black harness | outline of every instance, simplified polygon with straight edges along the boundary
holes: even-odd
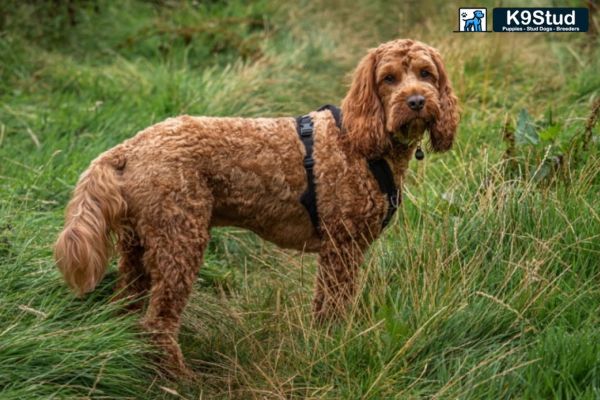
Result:
[[[308,211],[312,223],[316,230],[320,233],[319,225],[319,218],[316,197],[316,189],[314,175],[314,160],[313,156],[314,140],[313,134],[314,128],[312,119],[308,114],[297,118],[297,130],[301,140],[305,147],[306,153],[304,160],[304,166],[306,171],[308,187],[306,191],[301,195],[300,201]],[[382,158],[377,159],[368,160],[368,165],[371,172],[377,180],[381,192],[387,195],[388,201],[388,207],[387,212],[382,224],[382,230],[388,225],[399,205],[401,198],[395,183],[392,172],[387,162]],[[330,110],[335,120],[337,127],[341,130],[342,122],[342,117],[340,109],[332,105],[324,105],[316,111]]]

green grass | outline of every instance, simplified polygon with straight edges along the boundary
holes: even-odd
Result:
[[[318,1],[300,5],[235,0],[230,2],[99,2],[75,2],[75,25],[64,5],[57,8],[37,2],[1,2],[0,8],[0,399],[75,398],[322,398],[326,399],[453,398],[600,398],[600,143],[597,126],[584,147],[585,125],[600,91],[600,56],[597,36],[582,34],[451,34],[458,5],[432,1],[418,5],[393,5],[383,1]],[[95,156],[153,123],[177,114],[263,116],[298,115],[326,103],[339,103],[348,82],[348,75],[366,48],[396,37],[414,37],[440,48],[464,111],[455,150],[410,166],[402,210],[384,236],[375,243],[365,264],[361,294],[348,320],[329,327],[315,327],[309,317],[315,257],[281,250],[248,233],[232,229],[216,230],[192,300],[185,314],[181,337],[184,355],[199,376],[197,382],[176,382],[157,375],[157,358],[137,325],[138,317],[119,314],[122,305],[111,302],[116,275],[114,267],[94,294],[77,300],[64,285],[52,261],[51,246],[62,224],[62,212],[78,176]],[[506,124],[522,136],[526,122],[542,139],[537,143],[517,144],[512,158],[506,158],[503,137]]]

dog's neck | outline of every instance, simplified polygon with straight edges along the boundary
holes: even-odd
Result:
[[[408,168],[409,162],[414,156],[418,143],[418,141],[412,141],[403,143],[399,142],[394,144],[391,149],[384,157],[392,170],[396,183],[400,188],[405,173]]]

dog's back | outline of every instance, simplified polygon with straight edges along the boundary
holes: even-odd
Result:
[[[303,165],[304,148],[297,135],[294,118],[224,118],[183,116],[165,121],[149,128],[123,144],[127,149],[127,164],[122,173],[124,191],[132,193],[130,202],[135,203],[136,212],[143,213],[143,207],[152,206],[156,191],[173,186],[174,190],[194,182],[208,189],[211,195],[212,209],[211,226],[237,226],[252,230],[264,238],[284,247],[303,249],[317,246],[315,232],[305,210],[298,200],[306,188],[306,175]]]

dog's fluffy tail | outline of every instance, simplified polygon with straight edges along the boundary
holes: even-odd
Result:
[[[92,291],[104,276],[113,246],[110,232],[118,232],[119,224],[126,212],[126,203],[121,193],[115,168],[110,157],[102,156],[95,160],[92,164],[81,176],[66,210],[65,225],[59,236],[54,249],[55,259],[58,267],[68,284],[78,296]]]

